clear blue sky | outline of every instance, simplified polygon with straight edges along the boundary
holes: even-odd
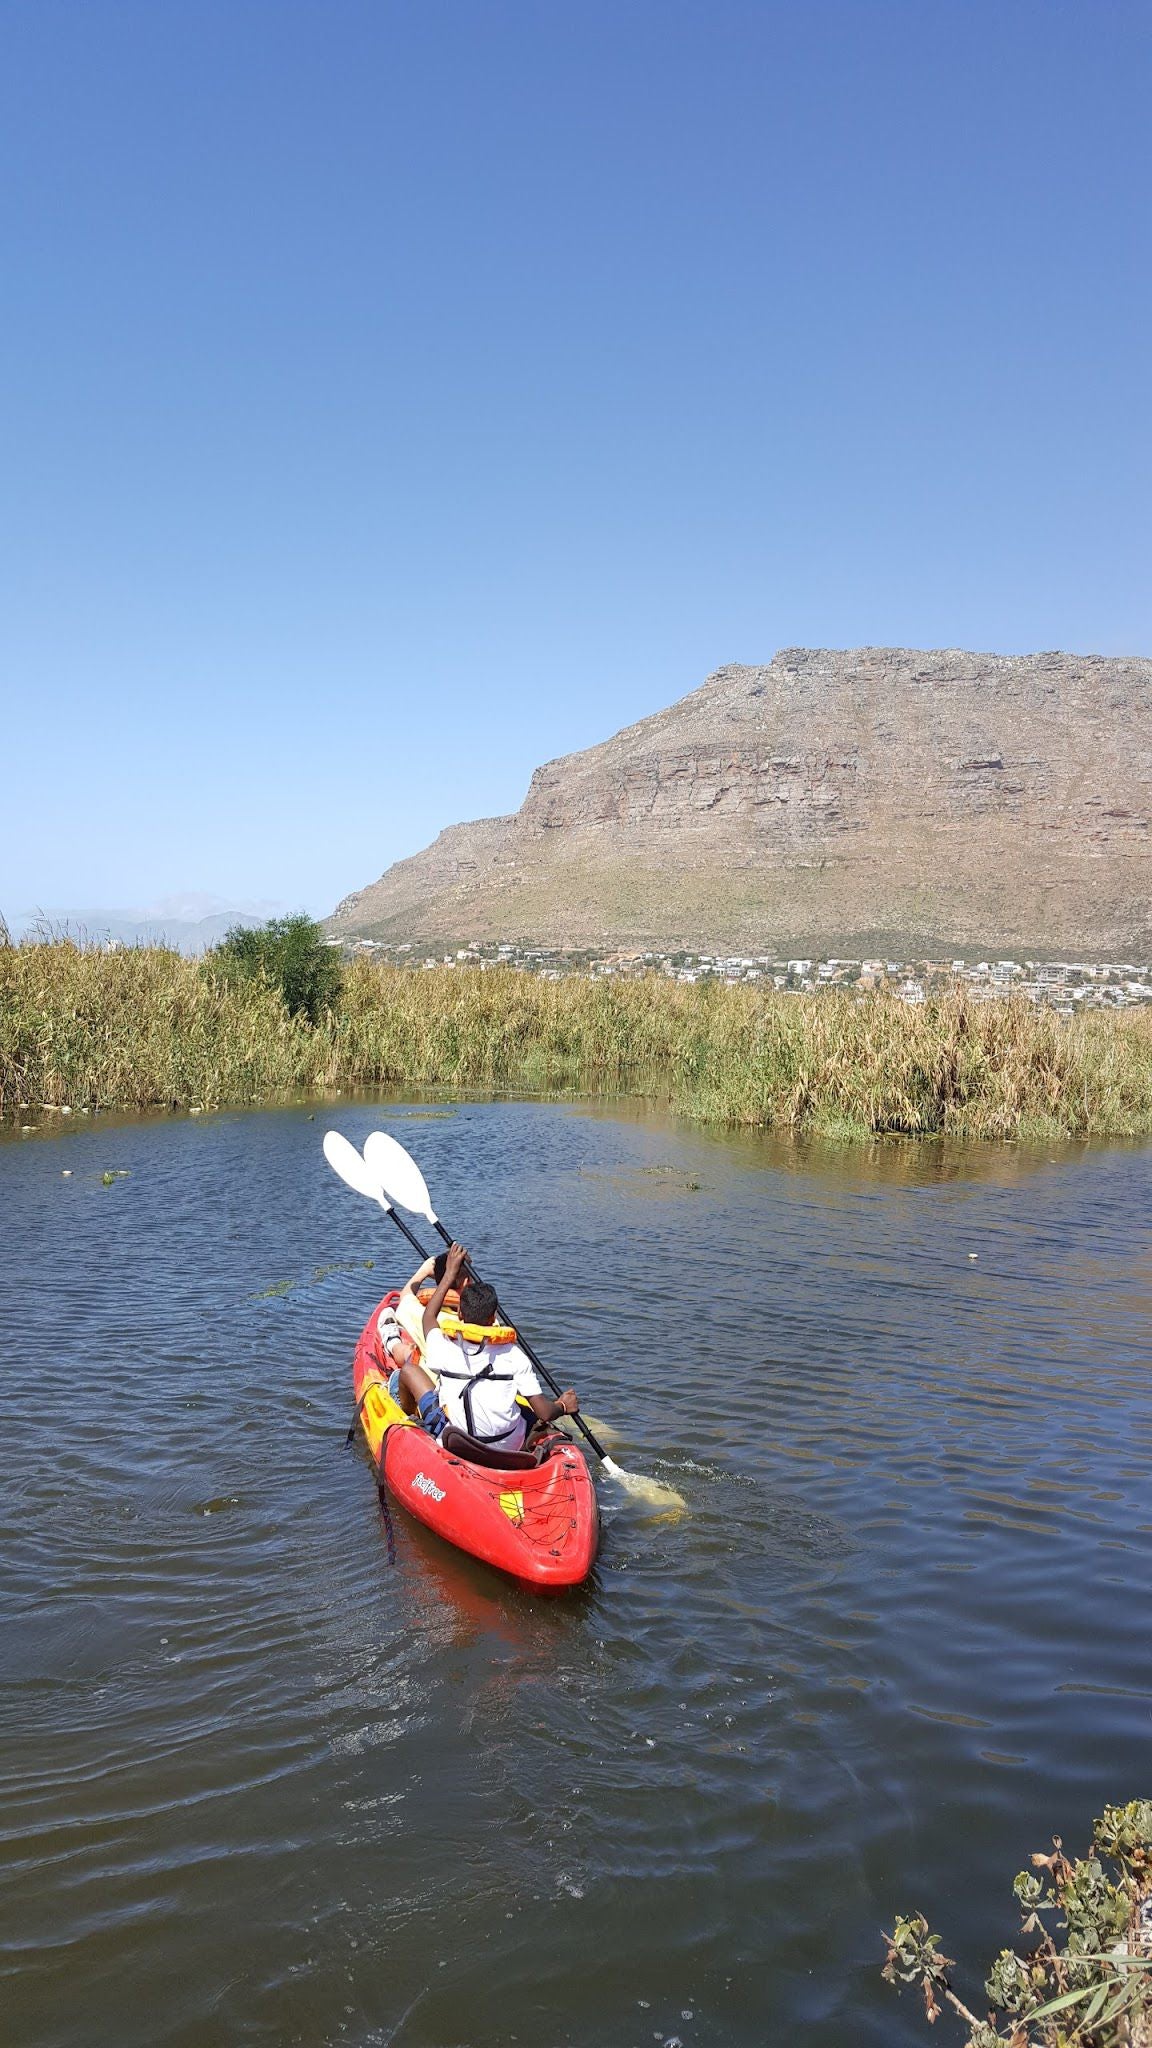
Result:
[[[450,822],[517,807],[535,763],[597,740],[681,695],[722,662],[767,660],[780,645],[903,644],[1150,653],[1151,15],[1143,0],[327,0],[3,0],[0,24],[0,651],[6,770],[0,816],[0,906],[141,904],[188,887],[324,910]]]

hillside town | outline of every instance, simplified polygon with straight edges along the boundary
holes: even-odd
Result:
[[[1086,1008],[1123,1008],[1152,1002],[1152,965],[1123,962],[934,959],[777,958],[769,955],[726,955],[678,950],[671,953],[633,948],[567,951],[508,943],[467,945],[444,951],[430,951],[410,943],[391,945],[367,938],[343,942],[343,950],[418,969],[470,967],[483,971],[505,965],[555,980],[567,974],[630,978],[656,973],[682,983],[717,981],[730,985],[771,983],[781,993],[814,993],[836,989],[858,992],[882,989],[913,1005],[957,982],[965,986],[975,1001],[990,1001],[1014,995],[1069,1015]]]

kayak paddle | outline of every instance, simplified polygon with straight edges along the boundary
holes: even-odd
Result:
[[[423,1261],[426,1255],[414,1234],[396,1213],[379,1183],[370,1173],[361,1155],[343,1135],[330,1129],[323,1138],[323,1149],[327,1162],[344,1182],[357,1193],[377,1202],[398,1226]],[[382,1485],[380,1497],[389,1537],[389,1563],[394,1562],[394,1544]],[[345,1440],[347,1447],[353,1442],[363,1398],[358,1404]]]
[[[433,1209],[426,1181],[414,1159],[396,1139],[383,1131],[373,1132],[365,1142],[363,1164],[375,1182],[374,1194],[394,1217],[396,1205],[424,1217],[447,1245],[454,1240]],[[600,1460],[605,1472],[651,1504],[669,1509],[683,1509],[683,1498],[672,1489],[645,1476],[623,1470],[607,1452],[579,1413],[571,1417]],[[547,1385],[558,1398],[561,1388],[516,1324],[518,1343]],[[479,1278],[472,1267],[468,1268],[474,1278]]]

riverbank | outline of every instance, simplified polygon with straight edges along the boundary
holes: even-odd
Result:
[[[1135,1137],[1152,1134],[1152,1018],[1142,1012],[1064,1017],[1017,999],[977,1004],[961,988],[913,1007],[885,994],[800,996],[717,983],[677,985],[658,975],[632,982],[570,976],[554,982],[515,970],[410,970],[357,961],[348,967],[338,1001],[315,1025],[289,1013],[277,990],[159,948],[107,952],[57,943],[0,947],[0,1116],[33,1121],[42,1110],[204,1108],[258,1101],[285,1090],[412,1086],[497,1094],[641,1096],[701,1122],[755,1128],[780,1127],[842,1137],[892,1132],[983,1138]]]

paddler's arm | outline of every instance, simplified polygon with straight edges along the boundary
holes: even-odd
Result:
[[[544,1394],[527,1397],[529,1405],[539,1421],[548,1424],[566,1415],[575,1415],[579,1409],[579,1400],[574,1390],[568,1389],[559,1398],[554,1400]]]
[[[406,1283],[401,1291],[402,1294],[415,1293],[417,1289],[433,1276],[435,1263],[435,1256],[429,1256]]]
[[[455,1289],[460,1274],[467,1262],[467,1253],[459,1243],[453,1242],[447,1256],[444,1274],[424,1310],[422,1324],[425,1339],[438,1325],[438,1317],[449,1291]]]

